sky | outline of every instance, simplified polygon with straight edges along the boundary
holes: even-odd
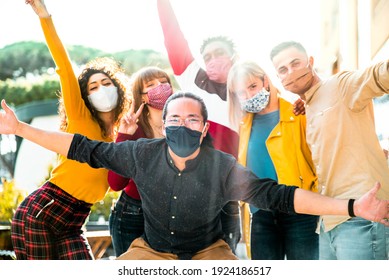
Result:
[[[302,42],[309,52],[314,55],[319,53],[320,43],[320,19],[319,12],[320,0],[204,0],[170,0],[173,8],[194,56],[200,59],[199,48],[203,40],[209,36],[220,35],[226,35],[233,39],[241,57],[256,60],[267,70],[270,61],[268,57],[271,47],[282,41],[292,39]],[[54,0],[45,0],[47,8],[51,14],[60,37],[65,45],[82,45],[96,48],[111,52],[133,49],[152,49],[166,54],[163,42],[163,36],[157,12],[156,0],[68,0],[64,1]],[[2,31],[0,35],[0,48],[12,43],[25,40],[44,41],[38,18],[29,5],[24,4],[24,0],[0,0],[0,24]]]

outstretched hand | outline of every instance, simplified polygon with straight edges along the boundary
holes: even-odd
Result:
[[[32,8],[37,15],[42,18],[47,17],[51,16],[50,15],[48,12],[44,3],[44,0],[25,0],[26,5],[27,4],[30,4]]]
[[[0,134],[16,134],[16,131],[19,124],[19,121],[16,116],[14,112],[6,103],[4,99],[1,102],[2,111],[0,111]]]
[[[132,99],[131,105],[129,110],[122,118],[120,122],[119,132],[131,135],[133,135],[136,131],[138,127],[137,123],[138,123],[139,116],[140,116],[144,107],[144,103],[141,104],[136,113],[134,113],[135,109],[135,103]]]
[[[387,226],[389,226],[389,200],[381,200],[376,197],[377,193],[381,186],[379,182],[376,182],[375,186],[368,192],[359,199],[355,201],[354,207],[354,211],[355,215],[371,221],[378,222]]]

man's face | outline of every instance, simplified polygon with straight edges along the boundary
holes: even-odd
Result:
[[[282,51],[275,56],[272,61],[278,76],[281,80],[285,79],[288,75],[297,70],[307,67],[309,61],[307,56],[303,53],[293,47],[291,47]]]
[[[202,53],[203,59],[206,65],[211,59],[223,57],[231,58],[233,55],[226,43],[221,41],[215,41],[208,44],[207,44]]]
[[[173,100],[169,102],[167,109],[167,114],[166,114],[164,127],[171,126],[179,126],[183,125],[190,129],[198,131],[203,133],[203,138],[206,134],[207,129],[203,129],[205,125],[203,117],[201,113],[201,104],[195,100],[191,98],[187,98],[178,98]]]
[[[293,93],[297,94],[303,99],[305,99],[305,93],[314,85],[317,80],[314,73],[313,68],[313,57],[308,58],[306,53],[300,51],[294,47],[290,47],[280,52],[275,56],[273,58],[273,64],[277,73],[278,77],[280,78],[284,88],[289,91]]]

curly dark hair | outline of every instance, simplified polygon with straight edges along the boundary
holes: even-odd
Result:
[[[87,63],[78,78],[81,95],[94,120],[98,123],[101,129],[103,137],[108,137],[110,133],[105,126],[103,121],[99,116],[98,112],[91,104],[88,99],[88,87],[87,89],[88,82],[91,76],[97,73],[101,73],[109,77],[118,90],[118,104],[114,111],[114,126],[115,134],[119,125],[121,117],[128,106],[128,90],[127,79],[124,73],[124,69],[121,68],[120,64],[111,58],[105,57],[97,58]],[[61,130],[65,130],[68,124],[62,96],[60,94],[59,107],[59,113],[61,121],[60,126]]]
[[[204,50],[207,45],[213,42],[222,42],[226,44],[231,52],[231,54],[235,54],[236,52],[236,48],[235,44],[232,39],[231,39],[226,36],[215,36],[213,37],[209,37],[203,40],[203,42],[200,48],[200,53],[203,53]]]

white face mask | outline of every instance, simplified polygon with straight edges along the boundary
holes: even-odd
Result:
[[[95,92],[89,95],[88,98],[89,101],[96,110],[100,112],[107,112],[111,111],[117,106],[118,98],[118,92],[116,87],[114,86],[108,86],[108,87],[101,85],[99,89]]]

